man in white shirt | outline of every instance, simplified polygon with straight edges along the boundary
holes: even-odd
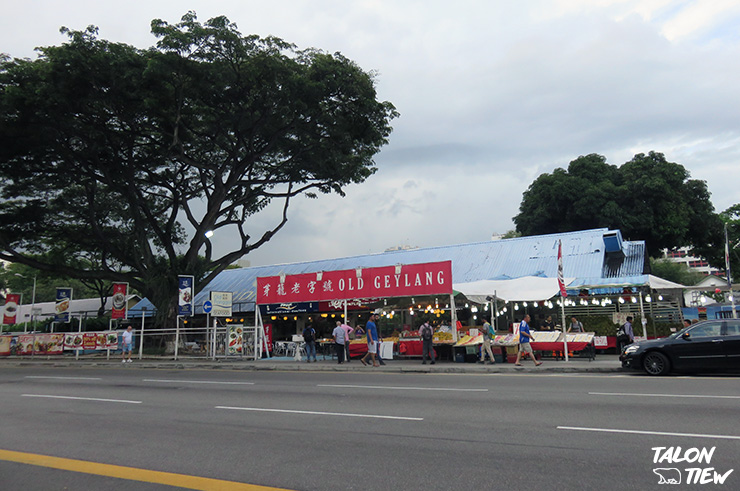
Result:
[[[131,358],[132,352],[133,337],[132,326],[129,325],[126,331],[123,332],[122,339],[122,363],[130,363],[132,362]],[[126,353],[128,353],[128,358],[126,358]]]
[[[345,348],[345,344],[347,337],[345,329],[341,326],[341,322],[337,322],[337,326],[335,328],[332,333],[334,340],[338,363],[341,364],[344,362]]]

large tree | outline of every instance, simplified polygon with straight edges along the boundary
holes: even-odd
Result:
[[[620,230],[627,239],[645,240],[651,256],[659,256],[662,249],[684,246],[693,246],[704,251],[717,246],[717,232],[721,230],[721,222],[713,207],[705,181],[690,179],[690,174],[682,165],[667,161],[662,153],[636,154],[633,159],[619,167],[608,164],[603,156],[594,154],[579,157],[570,163],[567,170],[558,168],[551,174],[541,174],[524,193],[519,213],[514,219],[516,229],[524,235],[564,232],[590,228],[607,227]]]
[[[178,274],[192,274],[205,283],[235,260],[266,243],[286,223],[289,204],[294,196],[336,192],[343,196],[346,185],[363,182],[376,171],[373,158],[390,136],[390,122],[397,114],[392,104],[377,100],[373,75],[343,56],[313,49],[301,50],[279,39],[242,35],[225,16],[200,23],[192,11],[174,25],[155,19],[151,25],[158,44],[146,50],[100,39],[94,26],[82,31],[63,30],[70,40],[58,46],[40,48],[37,60],[2,58],[0,69],[0,258],[75,278],[127,281],[166,313],[174,307]],[[232,251],[216,258],[206,232],[222,229],[236,241]],[[283,212],[267,229],[255,230],[249,219],[272,202]]]

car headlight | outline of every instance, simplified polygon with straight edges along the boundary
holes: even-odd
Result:
[[[640,347],[639,345],[633,344],[625,348],[624,353],[625,354],[631,354],[637,351]]]

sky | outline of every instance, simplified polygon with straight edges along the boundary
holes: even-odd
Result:
[[[329,52],[340,52],[376,75],[378,99],[392,102],[399,112],[390,141],[375,158],[378,171],[364,183],[347,187],[345,197],[321,195],[318,200],[297,199],[290,206],[287,225],[267,244],[243,258],[254,266],[379,253],[396,246],[429,247],[484,241],[513,229],[523,193],[537,176],[566,166],[578,156],[596,153],[605,156],[610,164],[621,165],[639,153],[657,151],[688,169],[692,178],[706,181],[717,212],[740,202],[740,0],[583,0],[419,1],[391,0],[340,1],[328,0],[267,2],[246,0],[100,2],[88,0],[6,2],[0,20],[0,51],[15,57],[35,57],[34,47],[64,43],[59,27],[79,29],[96,24],[101,38],[145,48],[156,44],[148,26],[153,18],[176,24],[187,10],[195,11],[200,21],[224,14],[245,34],[274,35],[303,48],[313,47]],[[277,219],[276,210],[269,208],[249,222],[255,238]],[[219,230],[213,238],[216,253],[228,253],[235,241],[228,231]]]

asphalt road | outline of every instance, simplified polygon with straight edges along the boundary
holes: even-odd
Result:
[[[129,367],[111,368],[6,367],[0,370],[0,481],[6,490],[105,489],[172,489],[160,481],[196,487],[192,476],[213,479],[197,485],[202,489],[217,489],[217,480],[297,490],[480,489],[662,489],[659,480],[701,478],[701,471],[688,470],[710,468],[702,477],[725,476],[720,488],[740,489],[740,430],[738,416],[740,385],[736,377],[686,377],[652,378],[638,374],[428,374],[309,372],[233,372],[198,370],[148,370]],[[673,462],[661,449],[657,463],[655,447],[680,447],[677,455],[692,458],[702,450],[714,452],[701,463]],[[158,482],[147,470],[170,473]],[[52,468],[58,461],[40,456],[66,459],[62,470]],[[125,479],[114,477],[122,465]]]

